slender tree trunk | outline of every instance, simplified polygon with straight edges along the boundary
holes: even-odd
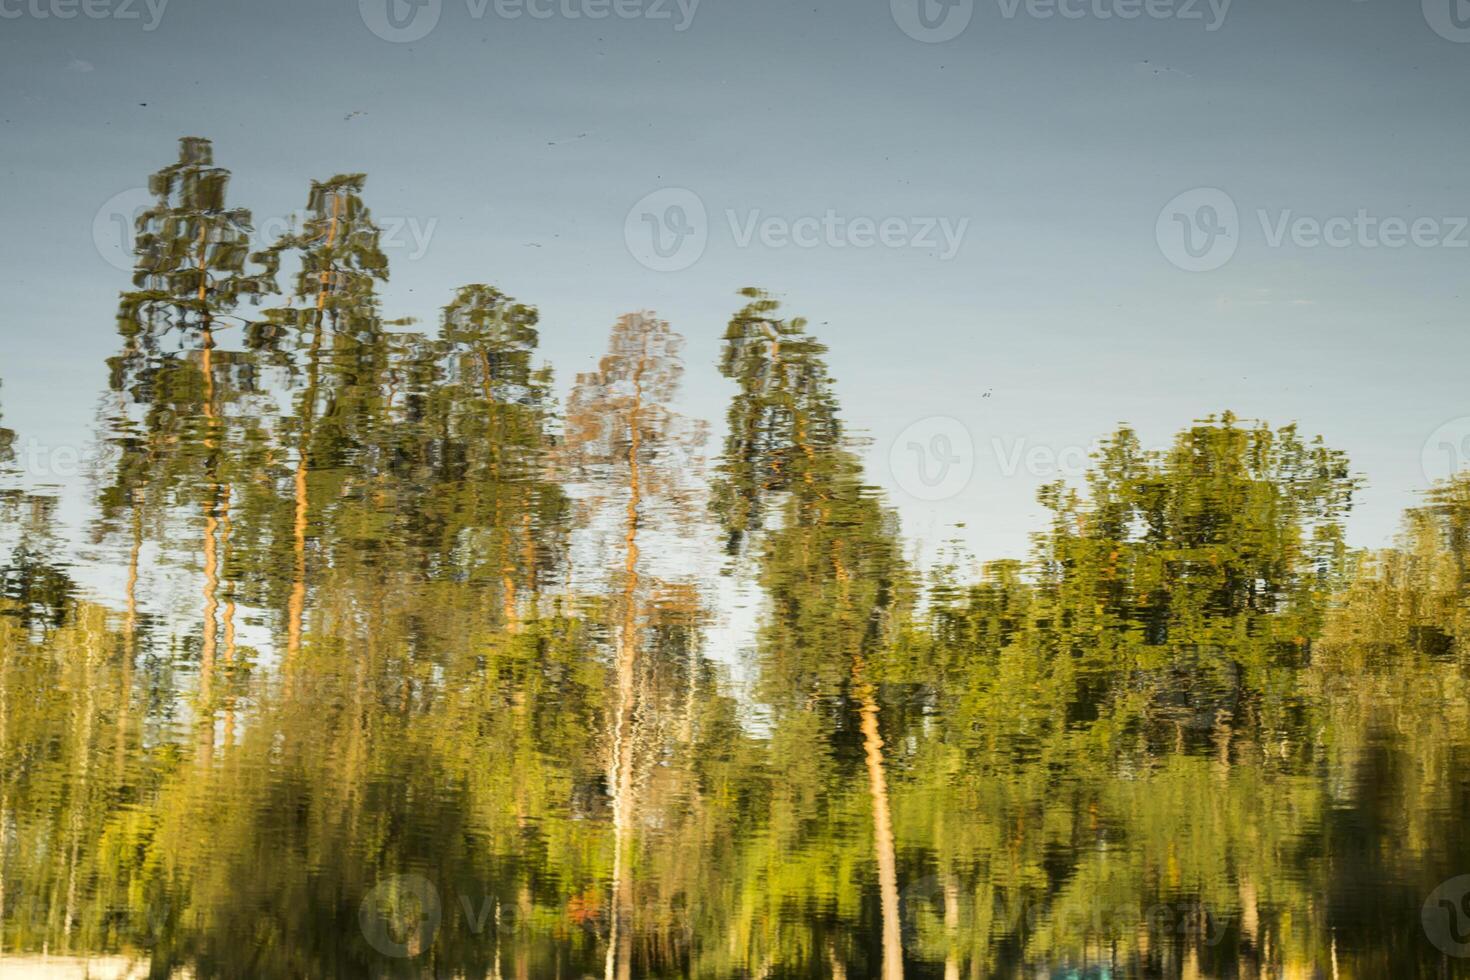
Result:
[[[71,936],[76,923],[78,904],[78,882],[84,815],[89,796],[92,765],[91,741],[95,710],[93,663],[99,638],[94,633],[88,610],[82,610],[79,615],[82,637],[83,676],[80,686],[83,706],[75,752],[75,759],[79,766],[76,780],[70,790],[68,869],[63,929],[64,947],[69,950],[71,946]]]
[[[218,437],[215,430],[217,419],[214,404],[214,389],[212,355],[214,344],[211,328],[205,325],[201,365],[205,381],[204,409],[206,421],[205,445],[208,453],[209,485],[211,496],[207,503],[203,549],[204,574],[203,605],[203,629],[199,685],[198,720],[201,760],[207,766],[212,762],[213,744],[213,682],[218,643],[219,580],[218,537],[220,494],[217,472]],[[202,300],[205,288],[201,277],[200,295]]]
[[[688,675],[684,712],[681,735],[686,746],[692,747],[695,733],[694,721],[698,690],[698,677],[700,658],[699,646],[691,641],[689,645],[687,669]],[[691,796],[697,797],[699,790],[698,779],[691,782]]]
[[[1265,962],[1261,956],[1261,950],[1259,932],[1259,907],[1258,894],[1252,879],[1243,876],[1238,883],[1238,891],[1240,910],[1241,953],[1238,957],[1238,973],[1242,980],[1255,980],[1260,974],[1260,964]],[[1245,951],[1245,946],[1249,946],[1249,955]]]
[[[491,365],[487,352],[482,348],[477,351],[481,370],[482,396],[486,403],[486,411],[489,418],[491,462],[490,484],[494,495],[491,523],[500,537],[499,555],[503,622],[509,631],[517,631],[519,627],[516,587],[514,578],[513,539],[510,529],[501,518],[501,495],[504,489],[502,481],[501,456],[503,437],[499,423],[499,408],[495,399]]]
[[[9,755],[8,702],[8,677],[9,655],[7,649],[0,649],[0,956],[4,951],[3,938],[6,904],[6,868],[8,853],[9,790],[11,775],[15,767]]]
[[[223,633],[226,688],[223,741],[227,750],[233,744],[235,723],[233,694],[229,685],[237,654],[237,645],[235,621],[236,604],[234,598],[234,584],[231,580],[226,588],[223,615]],[[222,491],[221,526],[222,565],[227,574],[231,566],[231,545],[232,526],[230,516],[231,488],[227,483]]]
[[[1222,777],[1228,774],[1233,733],[1232,725],[1227,721],[1217,720],[1214,735],[1216,747],[1218,770]]]
[[[218,563],[217,542],[219,490],[217,471],[218,434],[216,430],[215,391],[213,371],[213,351],[215,344],[208,302],[208,280],[207,223],[200,219],[197,266],[199,274],[197,297],[202,319],[201,365],[204,381],[205,444],[209,477],[207,483],[211,496],[206,505],[205,532],[203,546],[205,580],[199,692],[199,720],[201,759],[207,766],[212,762],[213,741],[212,716],[213,677],[218,638]]]
[[[217,499],[206,517],[204,543],[203,633],[201,651],[198,703],[198,720],[201,760],[207,767],[212,761],[213,745],[213,682],[218,648],[219,576]]]
[[[500,907],[498,897],[495,902],[493,925],[495,936],[495,944],[489,980],[503,980],[502,965],[502,957],[500,937]]]
[[[377,595],[368,616],[364,655],[353,658],[352,692],[348,715],[350,727],[345,751],[344,782],[348,804],[348,832],[354,840],[359,831],[361,814],[365,808],[362,788],[364,784],[362,773],[369,743],[370,717],[368,683],[370,669],[377,663],[376,638],[383,634],[380,626],[382,607],[381,595]]]
[[[136,657],[137,626],[138,614],[137,590],[141,549],[143,540],[143,491],[135,489],[133,493],[132,516],[132,537],[126,585],[124,633],[122,640],[123,653],[121,676],[119,684],[120,698],[114,745],[114,765],[117,786],[121,788],[126,783],[126,741],[130,718],[132,680]]]
[[[306,591],[306,539],[309,522],[308,470],[309,466],[309,446],[318,394],[319,376],[319,362],[327,293],[332,283],[332,270],[326,268],[320,273],[313,335],[308,354],[308,382],[304,401],[294,477],[293,554],[293,583],[288,601],[287,664],[295,664],[301,645]],[[341,194],[333,197],[333,211],[327,243],[328,250],[334,246],[337,235],[341,204]]]
[[[516,945],[515,980],[530,980],[530,951],[528,947],[529,933],[525,924],[530,922],[534,906],[530,885],[523,879],[519,891],[517,905]]]
[[[882,980],[903,980],[901,927],[894,838],[892,830],[889,797],[884,768],[883,744],[878,723],[879,708],[872,687],[861,676],[862,668],[859,664],[856,691],[861,706],[859,710],[872,807],[874,842],[877,860],[882,918]]]
[[[944,922],[946,938],[945,980],[961,980],[961,958],[958,940],[960,927],[959,882],[952,869],[944,872],[943,886],[944,904]]]
[[[297,452],[298,457],[294,475],[293,552],[293,575],[292,586],[288,601],[286,666],[294,666],[300,652],[306,589],[306,559],[305,548],[309,516],[308,505],[308,445],[316,397],[317,365],[321,336],[321,325],[318,319],[309,355],[308,384]]]
[[[537,555],[534,523],[532,510],[534,502],[534,493],[528,500],[528,506],[522,517],[522,532],[523,538],[522,559],[529,596],[527,605],[531,619],[539,618],[539,577],[537,571]]]
[[[881,980],[903,980],[901,925],[895,848],[879,721],[879,708],[873,686],[867,678],[867,667],[861,651],[854,655],[851,670],[852,691],[859,704],[859,713],[872,808],[874,847],[878,873],[882,927],[882,961]],[[834,551],[833,562],[835,573],[846,603],[846,595],[851,577],[839,549]]]
[[[634,374],[634,402],[629,415],[629,494],[626,512],[623,614],[617,657],[617,679],[616,712],[610,783],[613,787],[614,835],[615,850],[610,934],[605,967],[605,980],[630,980],[631,936],[627,919],[632,906],[631,885],[628,881],[625,858],[631,830],[633,781],[632,719],[634,708],[638,643],[637,620],[639,506],[642,492],[639,453],[641,446],[641,404],[643,363],[642,359]]]
[[[8,823],[8,807],[9,801],[8,784],[0,785],[0,927],[4,924],[6,908],[6,866],[8,855],[5,828]],[[0,693],[0,727],[4,722],[3,693]],[[3,928],[0,928],[0,956],[4,953]],[[4,683],[3,676],[0,676],[0,684]],[[3,758],[3,751],[0,752],[0,758]],[[5,747],[0,743],[0,750]]]
[[[846,965],[838,955],[834,940],[829,936],[826,941],[826,950],[829,962],[829,968],[832,980],[847,980],[847,972]]]
[[[304,417],[294,478],[293,553],[293,581],[288,603],[287,646],[286,665],[294,665],[300,652],[306,588],[306,566],[305,546],[308,523],[307,444],[310,426],[309,417]],[[315,366],[309,369],[309,380],[307,400],[309,405],[315,400]],[[317,327],[317,339],[313,341],[313,362],[320,337],[320,326]],[[312,408],[307,408],[308,416]]]

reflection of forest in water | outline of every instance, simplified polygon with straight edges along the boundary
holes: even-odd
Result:
[[[558,409],[537,356],[537,312],[482,284],[461,288],[432,335],[384,319],[375,292],[389,272],[358,174],[314,183],[297,229],[252,254],[249,212],[231,206],[207,141],[184,139],[178,162],[152,177],[157,204],[139,219],[135,276],[118,312],[92,530],[117,558],[125,593],[114,608],[81,596],[53,534],[54,499],[20,488],[3,497],[7,557],[0,614],[0,951],[123,955],[204,977],[551,977],[1462,976],[1470,953],[1470,882],[1436,887],[1470,870],[1470,540],[1470,478],[1441,486],[1407,516],[1395,550],[1354,554],[1341,530],[1356,485],[1345,457],[1311,437],[1222,415],[1189,425],[1166,452],[1145,452],[1126,428],[1105,442],[1083,487],[1042,490],[1051,518],[1029,559],[921,572],[906,563],[895,516],[866,484],[817,340],[755,290],[729,322],[720,367],[732,390],[723,448],[670,408],[682,371],[679,336],[649,312],[620,318],[601,362]],[[764,602],[744,692],[706,649],[720,576],[760,589]],[[149,585],[166,568],[188,571],[193,611],[161,616]]]

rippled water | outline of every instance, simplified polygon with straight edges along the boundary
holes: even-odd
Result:
[[[914,568],[894,516],[865,480],[818,341],[758,291],[737,298],[719,366],[731,397],[722,439],[677,412],[682,338],[650,311],[613,324],[605,357],[558,403],[537,352],[537,311],[484,284],[462,288],[432,330],[391,321],[376,293],[388,270],[359,174],[314,183],[294,230],[258,254],[207,141],[189,139],[151,185],[158,204],[139,218],[136,276],[124,289],[99,425],[88,555],[59,546],[52,498],[12,477],[4,498],[0,668],[0,972],[28,977],[94,957],[156,977],[1364,977],[1465,975],[1470,964],[1470,576],[1465,567],[1470,481],[1447,484],[1407,517],[1400,547],[1378,555],[1348,553],[1341,525],[1356,485],[1345,458],[1305,435],[1221,415],[1185,427],[1171,450],[1145,452],[1126,428],[1104,443],[1085,486],[1042,491],[1052,517],[1031,555],[983,567]],[[105,568],[117,593],[95,596],[75,584],[78,561]]]

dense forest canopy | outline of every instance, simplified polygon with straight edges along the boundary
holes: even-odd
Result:
[[[189,137],[149,184],[156,203],[138,218],[135,275],[120,299],[98,433],[111,450],[97,479],[91,529],[125,590],[105,599],[83,593],[55,536],[55,503],[10,466],[11,431],[0,428],[5,556],[0,587],[0,953],[119,954],[200,977],[631,977],[1447,976],[1470,963],[1452,880],[1470,868],[1470,474],[1438,486],[1407,514],[1396,546],[1372,553],[1348,549],[1343,529],[1358,483],[1347,457],[1306,433],[1221,413],[1186,424],[1168,448],[1148,452],[1126,425],[1104,440],[1083,481],[1040,490],[1049,517],[1030,554],[984,565],[914,566],[896,515],[866,477],[819,340],[763,291],[737,296],[718,365],[730,395],[722,446],[675,408],[684,369],[680,334],[649,310],[614,322],[605,355],[559,406],[538,351],[538,310],[484,282],[461,287],[430,331],[385,316],[377,292],[390,273],[359,173],[312,182],[297,226],[261,248],[207,140]],[[759,625],[737,664],[713,650],[717,591],[732,577],[761,597]],[[155,601],[161,568],[190,582],[186,611]]]

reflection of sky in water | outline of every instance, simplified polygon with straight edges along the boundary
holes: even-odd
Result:
[[[1125,419],[1149,442],[1164,440],[1187,420],[1224,408],[1322,433],[1371,478],[1351,525],[1357,543],[1381,544],[1423,477],[1420,450],[1442,424],[1462,416],[1461,252],[1451,248],[1270,248],[1262,218],[1374,215],[1448,219],[1466,209],[1448,175],[1467,147],[1441,93],[1463,89],[1467,50],[1436,35],[1415,5],[1321,3],[1230,8],[1219,30],[1185,19],[1038,19],[981,2],[961,35],[937,45],[905,38],[885,7],[708,2],[661,17],[508,17],[494,5],[442,3],[434,30],[409,44],[375,38],[354,5],[319,9],[281,2],[238,7],[170,4],[132,19],[6,20],[1,165],[26,190],[0,199],[0,261],[7,304],[0,327],[4,406],[12,428],[47,445],[85,443],[90,400],[102,386],[114,297],[126,279],[94,245],[117,231],[98,211],[169,159],[179,133],[213,136],[219,162],[235,171],[231,197],[269,227],[302,206],[307,178],[363,169],[373,213],[391,226],[385,313],[431,324],[458,283],[487,280],[543,310],[543,348],[562,390],[599,355],[607,327],[621,311],[652,307],[689,338],[688,408],[718,426],[726,390],[710,369],[738,287],[754,283],[776,291],[828,342],[848,418],[875,440],[867,462],[929,554],[956,536],[985,557],[1021,554],[1041,514],[1032,498],[1052,467]],[[844,219],[970,219],[959,255],[945,262],[924,248],[738,247],[752,220],[821,218],[831,211]],[[1196,186],[1227,189],[1242,216],[1239,253],[1220,271],[1184,274],[1160,255],[1153,228],[1164,202]],[[632,202],[667,186],[694,189],[707,212],[707,249],[687,270],[656,274],[633,261],[623,241]],[[917,500],[889,470],[890,446],[909,425],[932,416],[956,418],[973,434],[974,476],[954,497]],[[1019,446],[1043,462],[1011,466]]]
[[[155,6],[139,18],[9,16],[0,35],[0,380],[20,472],[7,482],[60,496],[60,536],[45,551],[107,602],[112,625],[29,625],[46,643],[9,637],[0,687],[21,720],[0,724],[0,873],[23,864],[24,887],[51,897],[82,894],[84,931],[144,893],[104,896],[111,872],[151,854],[179,862],[177,888],[207,913],[198,934],[235,952],[231,930],[261,925],[262,956],[352,956],[356,902],[376,874],[423,871],[444,894],[490,895],[497,885],[536,966],[598,968],[615,945],[598,931],[619,904],[639,941],[714,956],[695,976],[772,975],[767,944],[794,963],[872,964],[880,942],[880,880],[899,879],[906,954],[935,967],[962,959],[944,916],[959,908],[976,960],[1038,976],[1107,979],[1143,962],[1189,976],[1255,965],[1301,971],[1341,952],[1355,976],[1386,966],[1381,951],[1428,964],[1445,935],[1419,936],[1418,903],[1465,858],[1463,590],[1428,533],[1399,621],[1371,602],[1344,603],[1319,637],[1307,574],[1267,584],[1254,549],[1281,560],[1275,528],[1252,523],[1182,477],[1164,542],[1143,540],[1153,487],[1127,486],[1131,542],[1060,544],[1055,594],[997,577],[978,584],[965,555],[1023,557],[1046,519],[1036,490],[1056,479],[1079,483],[1098,440],[1124,421],[1160,448],[1184,425],[1221,409],[1326,436],[1368,480],[1349,521],[1353,545],[1385,543],[1413,492],[1470,453],[1463,370],[1462,250],[1271,243],[1304,218],[1313,224],[1362,212],[1455,227],[1466,136],[1442,94],[1462,91],[1470,46],[1408,4],[1231,8],[1217,31],[1180,19],[1041,18],[975,6],[972,23],[947,41],[905,5],[663,3],[669,17],[507,15],[515,0],[300,7],[280,0],[243,7]],[[215,139],[216,162],[234,171],[229,203],[253,210],[265,242],[294,224],[310,178],[366,170],[393,277],[380,292],[394,331],[438,329],[439,308],[466,282],[491,283],[542,312],[535,361],[554,367],[562,414],[627,310],[654,310],[688,340],[676,409],[711,425],[707,456],[718,457],[732,387],[714,369],[738,286],[761,285],[808,318],[869,476],[903,518],[901,537],[840,477],[847,460],[811,451],[752,474],[806,466],[802,509],[766,511],[770,533],[730,573],[694,454],[675,446],[644,473],[637,603],[624,620],[625,460],[601,443],[598,460],[573,472],[537,460],[503,481],[475,411],[384,411],[374,387],[344,383],[343,457],[314,469],[299,553],[287,513],[297,444],[288,427],[261,436],[280,452],[269,468],[244,455],[223,477],[199,456],[174,456],[172,510],[152,497],[137,594],[146,627],[135,659],[116,632],[126,591],[127,532],[90,539],[95,418],[111,411],[104,359],[117,350],[116,293],[128,283],[128,221],[180,133]],[[231,489],[239,568],[226,561],[222,596],[240,585],[232,640],[212,648],[220,687],[206,692],[201,620],[224,615],[203,593],[200,486],[218,479]],[[907,595],[896,554],[925,569],[957,542],[972,619],[935,615],[937,599]],[[306,596],[297,674],[284,668],[288,594]],[[223,414],[267,411],[285,388],[267,370],[259,405],[220,405]],[[892,818],[897,868],[884,872],[879,813]],[[521,616],[532,595],[586,619]],[[51,908],[18,949],[71,914]],[[80,853],[104,872],[69,886]],[[781,535],[776,514],[802,514],[799,533]],[[453,406],[477,405],[465,370]],[[252,541],[251,516],[269,514],[270,530]],[[623,409],[609,396],[582,420]],[[0,525],[0,552],[25,533]]]

